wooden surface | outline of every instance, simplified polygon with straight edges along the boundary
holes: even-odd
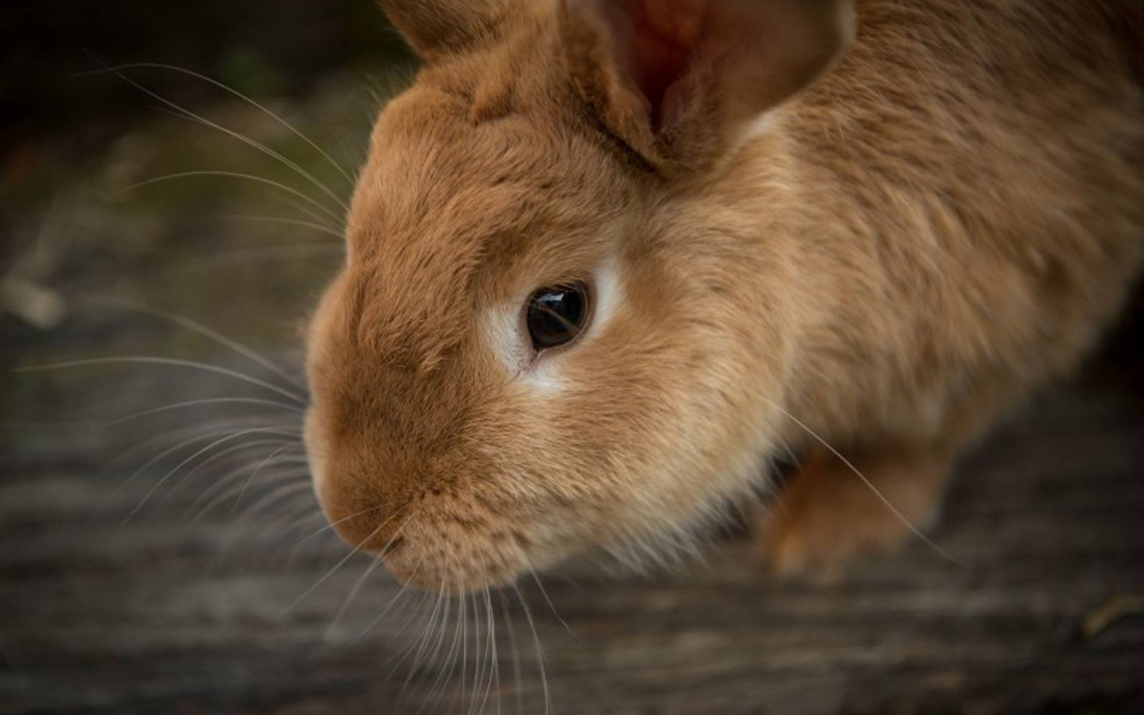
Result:
[[[293,607],[289,607],[341,560],[346,550],[326,534],[292,549],[318,523],[283,522],[273,506],[253,515],[224,506],[195,521],[183,516],[223,469],[206,467],[169,494],[165,484],[130,520],[125,518],[168,469],[157,465],[123,487],[124,478],[146,461],[147,448],[124,455],[121,450],[178,425],[204,425],[234,406],[207,406],[93,430],[88,425],[146,407],[234,392],[226,378],[190,370],[134,368],[124,371],[95,370],[76,382],[46,375],[8,375],[5,394],[21,396],[23,407],[6,409],[0,475],[0,713],[259,713],[314,714],[476,712],[546,712],[535,642],[542,646],[551,713],[762,713],[880,715],[899,713],[1144,713],[1144,469],[1144,394],[1137,379],[1091,379],[1045,394],[964,463],[933,539],[963,562],[951,565],[921,543],[864,563],[833,585],[774,580],[759,572],[742,537],[708,550],[703,561],[643,576],[605,576],[599,569],[575,564],[520,588],[528,613],[513,592],[494,597],[498,680],[487,700],[471,698],[475,669],[488,674],[487,629],[477,633],[468,609],[464,659],[447,672],[456,615],[415,670],[399,654],[423,628],[430,607],[421,595],[406,593],[378,619],[398,590],[378,569],[345,606],[370,560],[354,557]]]
[[[309,232],[295,210],[254,187],[219,180],[164,183],[121,196],[130,186],[165,174],[207,169],[247,172],[306,189],[288,170],[229,138],[161,114],[123,121],[120,140],[80,162],[67,148],[84,142],[80,119],[74,135],[25,155],[37,160],[0,193],[0,281],[9,271],[67,296],[70,319],[43,331],[0,313],[0,713],[375,715],[466,712],[545,713],[568,714],[818,715],[1144,713],[1144,619],[1139,612],[1144,576],[1144,319],[1125,332],[1117,357],[1074,384],[1045,394],[964,462],[932,538],[962,562],[952,565],[921,543],[865,563],[833,585],[775,580],[760,572],[741,534],[670,571],[610,576],[587,564],[570,566],[494,598],[498,688],[474,701],[473,673],[487,674],[491,652],[468,607],[464,640],[455,639],[458,607],[425,599],[399,590],[363,556],[340,563],[347,550],[327,532],[295,547],[322,524],[301,480],[289,501],[266,502],[287,462],[270,465],[236,505],[234,491],[207,514],[194,518],[233,466],[222,459],[200,467],[190,446],[140,470],[184,429],[206,429],[248,414],[246,426],[298,420],[287,411],[246,403],[210,403],[98,427],[131,413],[183,401],[217,398],[286,399],[216,373],[141,364],[10,375],[12,365],[130,354],[206,360],[277,382],[277,377],[164,321],[94,308],[87,295],[112,293],[184,313],[296,365],[295,324],[342,255],[336,226]],[[372,114],[356,101],[355,84],[335,77],[301,103],[272,103],[348,168],[360,161]],[[342,191],[349,191],[326,161],[256,109],[225,96],[197,110],[288,155]],[[266,444],[239,454],[238,487],[277,446]],[[234,221],[233,215],[293,217],[292,223]],[[431,620],[429,648],[416,647]],[[253,432],[235,442],[271,438]]]

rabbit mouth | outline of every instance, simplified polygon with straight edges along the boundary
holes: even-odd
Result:
[[[425,530],[395,539],[378,553],[378,557],[392,576],[407,586],[426,591],[453,593],[471,593],[509,585],[528,568],[528,559],[508,532],[495,531],[478,538],[471,534],[462,534],[448,527],[432,530]]]

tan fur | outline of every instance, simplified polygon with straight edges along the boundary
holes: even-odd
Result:
[[[708,27],[785,29],[805,40],[741,54],[749,35],[698,49],[679,96],[667,93],[660,117],[642,101],[621,59],[624,25],[611,23],[594,0],[488,2],[478,11],[457,0],[433,0],[428,20],[412,4],[394,2],[388,9],[430,61],[412,88],[384,109],[348,220],[348,265],[323,297],[308,333],[308,367],[314,399],[306,434],[318,493],[328,517],[351,545],[386,552],[386,564],[398,577],[427,588],[467,589],[508,580],[592,545],[618,549],[684,532],[765,477],[767,459],[786,447],[820,447],[808,429],[867,466],[915,520],[925,517],[956,454],[1035,385],[1076,365],[1117,310],[1139,265],[1144,241],[1144,102],[1140,74],[1140,15],[1131,0],[867,0],[856,3],[857,39],[847,54],[849,2],[670,0],[738,14]],[[567,349],[512,368],[490,338],[488,315],[517,315],[532,289],[574,278],[590,280],[610,264],[618,276],[619,295],[610,318]],[[847,529],[822,536],[815,524],[872,524],[868,546],[896,541],[903,530],[880,506],[810,476],[789,503],[769,539],[788,565],[830,558]],[[457,42],[422,35],[427,28],[451,27]],[[815,492],[832,498],[809,510]]]

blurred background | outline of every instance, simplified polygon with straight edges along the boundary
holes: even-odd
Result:
[[[830,583],[774,580],[761,570],[740,525],[731,524],[702,559],[646,574],[612,573],[578,562],[485,600],[445,602],[400,590],[365,557],[354,557],[326,530],[309,493],[299,441],[300,324],[341,259],[340,224],[372,120],[386,99],[408,83],[418,66],[371,0],[161,3],[138,0],[10,0],[0,5],[0,713],[406,713],[431,712],[618,713],[1144,713],[1144,328],[1136,306],[1082,375],[1041,395],[962,465],[934,539],[963,563],[953,565],[922,544],[864,562]]]

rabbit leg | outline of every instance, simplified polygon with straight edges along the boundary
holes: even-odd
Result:
[[[915,445],[897,445],[894,449],[866,450],[844,453],[846,460],[825,449],[814,451],[802,463],[780,497],[778,505],[762,517],[760,547],[765,561],[780,574],[810,571],[828,575],[836,571],[847,559],[862,553],[896,548],[913,535],[910,525],[920,530],[933,521],[951,469],[953,455],[951,450]]]

